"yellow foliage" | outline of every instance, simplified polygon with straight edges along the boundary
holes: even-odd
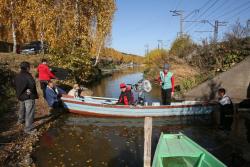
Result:
[[[104,58],[109,59],[107,58],[112,58],[114,61],[122,63],[127,63],[134,62],[132,63],[142,64],[143,62],[144,57],[139,56],[135,55],[128,54],[119,52],[112,48],[104,48],[101,53],[101,56]]]
[[[163,65],[166,61],[169,55],[168,51],[163,49],[157,49],[150,51],[145,57],[144,63],[149,67],[156,68],[161,67],[159,66],[163,66]]]

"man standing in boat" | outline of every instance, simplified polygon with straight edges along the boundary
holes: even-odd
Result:
[[[164,64],[163,71],[160,71],[160,77],[158,79],[160,82],[161,88],[162,104],[165,105],[170,105],[171,103],[171,98],[174,94],[174,78],[173,73],[169,71],[170,65],[168,64]]]
[[[232,101],[230,97],[226,94],[226,90],[224,88],[220,88],[218,91],[219,100],[220,108],[220,128],[224,130],[230,131],[233,121],[233,117],[234,109]]]

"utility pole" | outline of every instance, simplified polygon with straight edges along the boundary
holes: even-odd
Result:
[[[183,14],[183,10],[173,10],[172,12],[172,10],[169,12],[173,13],[172,16],[179,16],[180,18],[180,29],[179,36],[182,37],[183,37],[183,20],[184,22]]]
[[[214,42],[216,43],[218,39],[218,34],[219,26],[226,26],[226,23],[228,22],[221,22],[217,20],[215,20],[215,24],[214,25],[212,24],[207,20],[208,23],[214,27]]]
[[[198,21],[185,21],[188,22],[194,22],[207,23],[211,25],[214,29],[213,32],[214,32],[214,36],[213,39],[216,44],[218,37],[219,26],[226,26],[226,23],[228,22],[222,22],[217,20],[216,19],[214,24],[213,24],[208,20],[202,20]],[[195,31],[198,32],[211,32],[209,31]]]
[[[158,42],[158,50],[161,49],[163,49],[163,40],[157,40]]]
[[[246,32],[247,30],[246,34],[248,38],[250,35],[250,19],[248,20],[247,21],[247,27],[246,25],[247,29]]]
[[[145,50],[145,54],[146,56],[149,52],[149,45],[147,43],[145,46],[144,44]]]

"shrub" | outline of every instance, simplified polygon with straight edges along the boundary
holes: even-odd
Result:
[[[8,103],[9,105],[8,101],[10,97],[14,96],[15,92],[13,86],[12,87],[14,75],[15,73],[8,68],[7,65],[8,64],[0,64],[0,97],[0,114],[6,111],[7,111]]]

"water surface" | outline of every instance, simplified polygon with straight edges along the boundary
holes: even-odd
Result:
[[[38,166],[44,167],[51,166],[76,166],[97,167],[101,166],[116,167],[143,167],[143,155],[144,133],[143,131],[144,119],[125,119],[103,118],[84,117],[79,115],[71,114],[65,114],[56,122],[51,129],[44,133],[36,147],[35,151],[33,155]],[[152,152],[152,157],[161,132],[168,133],[177,133],[182,132],[214,154],[224,162],[228,163],[230,157],[231,149],[228,142],[218,137],[217,132],[213,127],[213,121],[210,115],[204,116],[168,117],[153,119]],[[135,69],[116,73],[112,76],[104,79],[98,84],[92,85],[91,89],[93,90],[95,96],[118,97],[120,93],[119,84],[122,82],[134,84],[144,76],[139,69]],[[147,101],[160,101],[160,88],[157,86],[153,86],[153,90],[147,95]]]

